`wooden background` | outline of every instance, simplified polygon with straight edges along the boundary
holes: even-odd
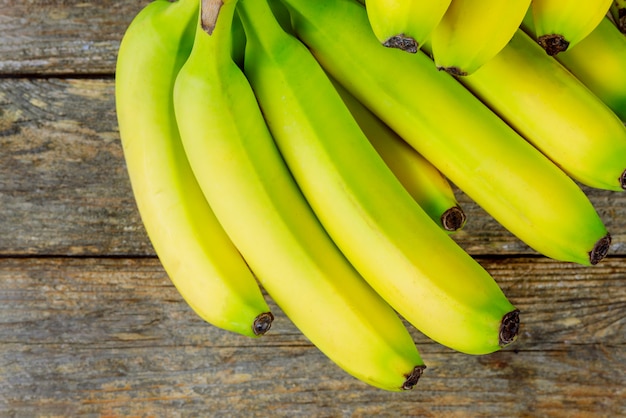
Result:
[[[120,40],[129,21],[148,1],[4,0],[0,6],[0,417],[120,416],[318,416],[322,417],[399,416],[454,417],[477,416],[626,416],[626,194],[585,189],[614,237],[610,257],[594,268],[555,262],[537,255],[499,226],[459,191],[459,199],[469,217],[467,227],[454,238],[492,273],[510,299],[521,309],[523,325],[519,341],[508,349],[487,356],[468,356],[443,348],[410,329],[429,367],[414,392],[389,393],[368,387],[342,372],[305,339],[272,303],[277,318],[271,332],[262,339],[250,340],[221,331],[199,320],[181,299],[165,275],[145,235],[133,201],[120,146],[114,106],[114,65]]]

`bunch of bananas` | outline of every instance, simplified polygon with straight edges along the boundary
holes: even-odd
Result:
[[[523,242],[548,258],[587,265],[597,264],[608,253],[611,239],[600,217],[577,183],[615,191],[626,189],[626,143],[624,87],[603,82],[606,64],[587,59],[589,52],[613,57],[615,73],[626,59],[626,40],[609,18],[609,1],[591,1],[555,11],[556,1],[523,0],[505,7],[494,1],[328,0],[154,0],[135,17],[121,41],[116,71],[116,108],[125,159],[139,213],[164,269],[188,305],[209,324],[253,338],[268,332],[274,318],[260,289],[264,289],[304,336],[347,373],[374,387],[395,391],[413,388],[426,367],[401,317],[436,342],[463,353],[478,355],[494,352],[516,341],[520,323],[519,314],[495,281],[451,236],[467,220],[453,193],[452,182]],[[562,51],[544,50],[546,31],[559,37]]]

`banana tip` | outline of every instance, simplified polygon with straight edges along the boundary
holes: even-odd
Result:
[[[601,260],[605,258],[609,250],[611,242],[611,237],[608,233],[603,237],[595,244],[593,248],[589,253],[589,260],[592,265],[598,264]]]
[[[626,170],[624,170],[624,171],[619,178],[619,182],[622,189],[626,190]]]
[[[256,336],[260,336],[266,333],[271,327],[274,317],[271,312],[265,312],[258,315],[255,319],[253,323],[253,331]]]
[[[510,312],[503,316],[500,326],[499,337],[499,345],[503,347],[510,344],[516,340],[518,336],[520,327],[519,310],[516,309]]]
[[[388,38],[384,43],[383,41],[383,46],[390,48],[394,48],[399,49],[406,52],[415,54],[418,50],[419,46],[418,42],[414,39],[410,37],[403,34],[398,35]]]
[[[562,35],[554,34],[547,34],[537,38],[537,41],[541,47],[545,50],[548,55],[553,56],[559,53],[567,50],[569,46],[569,42]]]
[[[423,373],[423,372],[426,367],[425,365],[419,365],[414,367],[412,371],[406,375],[405,374],[406,379],[402,386],[402,390],[410,390],[414,388],[418,382]]]
[[[443,228],[447,231],[453,232],[458,230],[462,228],[465,223],[467,218],[465,213],[459,206],[455,206],[446,210],[441,216],[441,220]]]

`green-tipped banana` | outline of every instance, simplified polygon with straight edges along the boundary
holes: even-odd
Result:
[[[609,11],[612,18],[616,27],[622,34],[626,34],[626,0],[612,0]]]
[[[201,187],[221,223],[268,293],[306,337],[345,371],[371,385],[388,390],[410,389],[416,384],[424,366],[410,334],[396,313],[358,274],[336,247],[313,213],[290,174],[269,132],[248,81],[230,56],[230,28],[237,0],[202,0],[201,18],[191,55],[177,77],[174,91],[175,111],[186,152]]]
[[[574,46],[591,33],[608,12],[612,0],[596,0],[574,1],[550,0],[533,0],[529,11],[532,15],[534,28],[533,37],[542,47],[548,55],[556,55]]]
[[[363,132],[387,165],[413,198],[438,225],[448,232],[455,232],[462,228],[466,221],[466,215],[458,203],[453,189],[449,182],[441,172],[400,137],[335,80],[331,80],[346,105]]]
[[[612,110],[554,58],[546,55],[539,45],[520,29],[505,48],[494,58],[473,74],[459,79],[462,83],[502,118],[577,181],[589,187],[617,191],[626,190],[626,128]]]
[[[506,228],[535,250],[551,258],[588,265],[598,263],[608,252],[610,238],[600,218],[588,198],[572,179],[510,127],[447,73],[438,71],[425,54],[410,55],[392,49],[382,48],[370,29],[364,7],[351,0],[312,2],[305,0],[282,0],[290,7],[293,25],[298,37],[303,40],[325,69],[356,97],[441,171],[448,178]]]
[[[500,0],[453,0],[441,21],[433,31],[430,41],[433,58],[437,67],[454,75],[464,75],[471,74],[496,55],[509,41],[519,26],[530,5],[530,0],[517,0],[510,2],[504,2]]]
[[[626,82],[624,82],[624,76],[626,69],[626,36],[619,31],[607,17],[603,19],[593,32],[578,44],[564,52],[557,55],[556,59],[581,81],[613,111],[622,121],[626,122]]]
[[[249,336],[261,335],[270,328],[272,317],[254,276],[226,234],[206,201],[192,172],[181,143],[173,109],[173,88],[176,75],[188,56],[192,46],[197,18],[197,0],[185,0],[173,2],[157,0],[145,7],[131,23],[121,43],[117,61],[115,87],[117,117],[127,167],[135,198],[143,223],[163,267],[184,299],[201,318],[218,327]]]
[[[439,22],[450,4],[451,0],[367,0],[366,5],[369,21],[374,32],[380,42],[387,47],[397,48],[414,54],[430,36],[432,32]]]
[[[517,336],[518,314],[491,276],[440,228],[411,197],[367,139],[326,74],[303,44],[280,28],[264,0],[242,0],[240,4],[240,14],[247,36],[247,41],[244,70],[251,84],[269,127],[282,154],[301,190],[330,236],[352,264],[379,294],[409,322],[432,339],[455,350],[472,354],[483,354],[493,352],[510,343]]]

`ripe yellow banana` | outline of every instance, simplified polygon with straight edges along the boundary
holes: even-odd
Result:
[[[577,78],[582,82],[612,110],[622,121],[626,122],[626,83],[624,77],[626,66],[626,36],[619,31],[606,16],[591,34],[575,46],[557,55],[556,59],[562,64]]]
[[[424,368],[423,363],[408,331],[396,313],[360,276],[336,247],[313,213],[290,174],[270,134],[249,83],[230,55],[231,27],[237,0],[202,0],[199,25],[191,54],[177,77],[174,92],[174,105],[183,143],[193,170],[205,195],[225,229],[267,292],[308,339],[345,371],[371,385],[389,390],[410,389],[415,385]]]
[[[363,132],[387,165],[413,198],[438,225],[446,231],[451,232],[457,231],[463,227],[466,221],[466,216],[459,204],[449,182],[442,173],[376,116],[335,80],[331,79],[336,89]]]
[[[397,48],[414,54],[430,36],[432,31],[440,21],[452,0],[366,0],[367,13],[371,27],[380,42],[387,47]]]
[[[622,33],[626,35],[626,0],[612,0],[610,7],[610,13],[615,23],[616,28]]]
[[[510,127],[447,73],[438,71],[426,54],[409,55],[389,48],[381,48],[369,25],[365,11],[361,5],[351,0],[336,0],[321,2],[311,2],[307,0],[282,0],[289,6],[294,29],[327,71],[348,90],[441,171],[448,178],[506,228],[535,250],[551,258],[588,265],[597,263],[608,253],[610,238],[602,221],[587,197],[572,179]]]
[[[563,1],[559,0],[533,0],[529,11],[532,15],[534,30],[533,37],[544,49],[548,55],[555,55],[577,44],[589,34],[608,13],[612,0]]]
[[[466,75],[474,72],[498,53],[509,41],[519,26],[530,5],[531,0],[517,0],[509,3],[498,0],[453,0],[441,21],[433,31],[430,41],[433,58],[437,67],[454,75]]]
[[[132,21],[121,42],[116,69],[115,94],[117,115],[125,159],[136,202],[144,225],[158,257],[171,280],[187,303],[201,318],[218,327],[249,336],[261,335],[270,328],[272,317],[254,276],[226,234],[206,201],[192,172],[181,143],[173,109],[173,89],[175,77],[191,50],[197,17],[197,0],[182,0],[175,2],[157,0],[145,7]]]
[[[545,54],[541,47],[525,33],[520,28],[508,45],[495,57],[473,74],[459,80],[496,113],[577,181],[589,187],[617,191],[626,190],[626,129],[618,117],[595,95],[554,58]]]
[[[244,69],[278,147],[301,190],[325,229],[346,257],[376,291],[411,324],[435,341],[459,351],[472,354],[486,354],[497,350],[515,340],[518,328],[518,312],[508,300],[492,277],[436,224],[411,197],[367,139],[323,69],[302,43],[282,30],[274,18],[265,0],[241,0],[238,8],[245,29],[247,40]]]

